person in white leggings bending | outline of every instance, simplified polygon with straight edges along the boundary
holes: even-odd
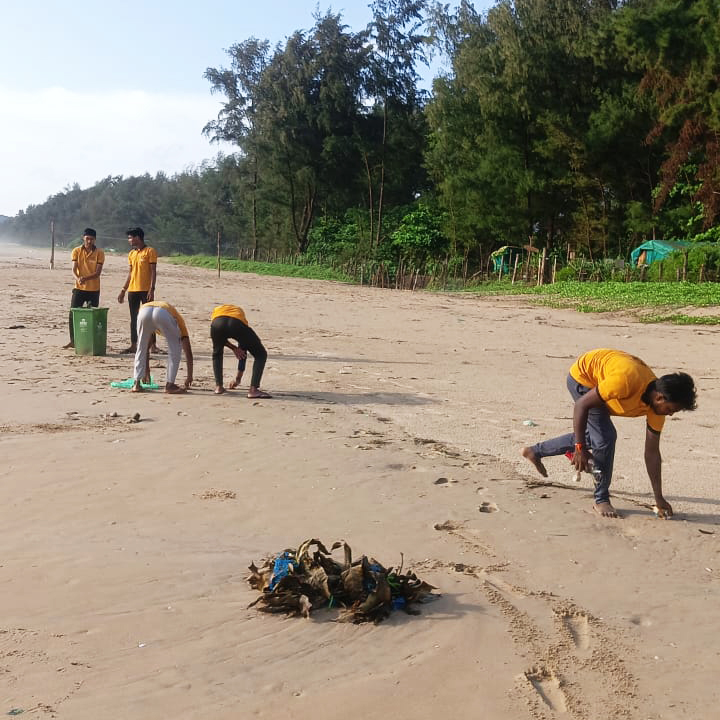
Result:
[[[133,392],[142,392],[142,382],[149,382],[149,349],[154,332],[164,336],[168,345],[168,354],[165,392],[171,394],[185,393],[192,383],[193,377],[193,354],[186,325],[180,313],[170,304],[162,301],[152,301],[142,305],[137,318],[138,341],[135,355]],[[187,371],[187,377],[183,388],[175,383],[181,359],[181,349],[185,352]]]

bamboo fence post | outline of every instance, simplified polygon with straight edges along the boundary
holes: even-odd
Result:
[[[540,262],[538,269],[537,286],[543,285],[546,259],[546,248],[543,248],[543,250]]]
[[[555,284],[556,280],[557,261],[557,257],[555,257],[553,263],[551,282],[551,284]]]
[[[514,285],[515,283],[517,273],[517,269],[519,260],[519,254],[516,254],[511,281],[511,285]]]
[[[220,278],[221,268],[220,251],[221,253],[221,234],[219,230],[217,233],[217,272],[218,278]]]

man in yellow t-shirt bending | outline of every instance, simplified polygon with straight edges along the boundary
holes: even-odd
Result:
[[[248,324],[244,311],[238,306],[225,304],[215,307],[212,313],[210,331],[213,347],[213,368],[216,386],[215,394],[225,393],[223,382],[223,354],[225,346],[233,351],[239,362],[235,380],[228,386],[232,390],[240,384],[245,366],[247,352],[251,353],[254,359],[252,376],[247,396],[251,398],[271,398],[269,394],[260,389],[260,385],[267,357],[267,353],[260,339]],[[237,342],[237,347],[230,342],[230,338]]]
[[[169,394],[185,393],[193,382],[193,356],[187,328],[184,320],[178,311],[170,304],[162,301],[152,301],[142,305],[138,314],[138,343],[135,355],[133,392],[139,392],[143,390],[141,383],[149,381],[149,357],[150,345],[156,332],[165,336],[168,346],[168,356],[165,392]],[[182,348],[185,354],[187,370],[187,378],[182,389],[175,382],[179,368]]]
[[[100,277],[105,259],[104,252],[96,247],[96,231],[92,228],[86,228],[82,235],[82,245],[74,248],[71,255],[72,269],[75,282],[71,300],[71,308],[81,307],[86,303],[93,307],[99,307],[100,289]],[[74,332],[72,310],[69,315],[69,333],[70,341],[63,347],[67,348],[74,348]]]
[[[567,387],[574,401],[573,424],[574,432],[523,448],[521,454],[530,461],[543,477],[548,477],[542,458],[572,453],[572,462],[577,471],[591,471],[595,477],[594,510],[603,517],[619,517],[610,500],[609,488],[611,482],[617,433],[610,417],[646,417],[645,464],[654,494],[658,517],[672,517],[673,509],[662,495],[660,436],[666,417],[682,410],[694,410],[696,406],[696,391],[693,379],[688,374],[681,372],[656,377],[652,370],[640,359],[622,351],[602,348],[590,351],[581,356],[571,367],[567,380]]]

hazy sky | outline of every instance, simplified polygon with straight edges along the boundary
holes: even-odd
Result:
[[[77,181],[84,188],[109,175],[127,176],[162,170],[171,174],[214,157],[221,148],[201,136],[202,127],[217,115],[223,97],[210,94],[210,84],[202,77],[206,68],[229,65],[225,49],[252,36],[278,43],[296,30],[312,28],[316,9],[339,11],[352,31],[364,28],[371,18],[367,0],[343,0],[331,5],[308,0],[208,0],[201,2],[158,0],[125,0],[111,3],[106,0],[1,0],[2,36],[0,40],[0,214],[12,215],[32,204],[38,204]],[[476,2],[477,10],[491,3]]]

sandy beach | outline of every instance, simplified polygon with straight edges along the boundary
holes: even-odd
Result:
[[[720,384],[718,330],[712,327],[639,324],[621,315],[586,314],[533,305],[526,299],[407,292],[186,268],[159,261],[156,298],[174,304],[187,322],[195,356],[195,383],[187,396],[128,392],[108,384],[132,375],[132,357],[119,354],[129,341],[129,310],[115,301],[127,270],[125,255],[109,255],[102,275],[101,306],[108,307],[108,355],[84,358],[64,349],[72,281],[68,251],[60,251],[50,271],[49,252],[0,244],[0,271],[6,299],[0,308],[0,351],[3,397],[0,413],[0,499],[3,546],[0,575],[0,715],[69,720],[174,720],[258,718],[317,720],[368,718],[486,720],[705,720],[719,716],[720,514],[718,419]],[[665,496],[676,511],[672,521],[657,520],[643,460],[644,421],[619,419],[612,500],[624,518],[603,520],[593,511],[590,475],[575,483],[566,458],[550,459],[545,483],[519,454],[521,446],[571,430],[571,405],[564,379],[576,355],[596,347],[618,347],[640,356],[659,374],[683,369],[698,383],[698,410],[668,418],[661,443]],[[258,596],[245,582],[248,564],[314,537],[328,544],[343,539],[359,554],[412,569],[441,595],[414,617],[398,611],[380,625],[335,623],[333,612],[319,611],[307,619],[267,615],[247,606]],[[241,390],[214,396],[209,331],[210,310],[220,302],[240,305],[270,353],[262,384],[272,400],[249,400]],[[152,358],[151,374],[164,383],[166,356]],[[224,358],[226,379],[235,368],[229,351]]]

